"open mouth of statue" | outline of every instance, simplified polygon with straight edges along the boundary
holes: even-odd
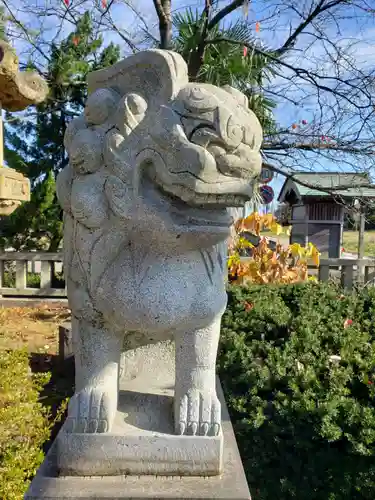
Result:
[[[142,179],[143,188],[148,194],[144,197],[152,203],[152,199],[161,209],[164,204],[164,211],[169,213],[173,221],[179,226],[204,227],[209,227],[226,230],[233,224],[233,219],[227,209],[230,207],[241,207],[250,199],[249,192],[252,188],[246,181],[238,179],[228,182],[228,189],[222,183],[218,184],[201,184],[200,189],[207,189],[208,192],[200,192],[186,185],[178,184],[161,183],[153,169],[145,170]]]
[[[172,217],[175,222],[180,225],[209,226],[220,228],[228,228],[233,224],[233,219],[227,211],[227,207],[231,205],[233,199],[228,197],[225,201],[217,195],[207,195],[197,196],[195,202],[194,206],[190,205],[174,194],[167,191],[162,187],[157,184],[156,188],[159,193],[169,205],[169,210]]]
[[[208,197],[202,197],[202,199],[197,201],[196,205],[192,206],[183,201],[177,196],[168,192],[159,186],[156,187],[160,193],[170,204],[170,212],[172,216],[178,223],[193,224],[197,226],[204,226],[206,225],[218,227],[230,227],[233,222],[232,218],[229,214],[226,207],[219,203],[215,203],[214,194],[208,203]]]

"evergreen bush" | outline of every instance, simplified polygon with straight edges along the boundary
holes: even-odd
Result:
[[[253,500],[313,499],[326,500],[375,498],[375,374],[375,329],[373,320],[375,311],[375,293],[372,289],[344,295],[339,287],[329,284],[304,283],[291,285],[271,286],[229,286],[228,308],[223,318],[218,361],[218,369],[252,494]]]
[[[41,389],[45,386],[49,379],[49,373],[31,375],[29,368],[29,360],[27,352],[23,350],[18,351],[0,351],[0,493],[1,500],[20,500],[27,489],[29,483],[44,458],[42,447],[45,442],[49,439],[52,425],[49,413],[38,400]]]

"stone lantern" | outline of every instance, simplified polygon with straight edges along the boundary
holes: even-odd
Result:
[[[22,202],[30,200],[30,181],[20,173],[13,169],[4,167],[4,163],[3,124],[1,114],[2,109],[12,112],[25,110],[28,106],[38,104],[44,101],[48,93],[48,86],[45,80],[38,74],[34,71],[20,71],[18,58],[13,48],[6,41],[0,40],[0,216],[5,216],[11,214]]]

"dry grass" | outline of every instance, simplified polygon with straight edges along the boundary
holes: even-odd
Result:
[[[54,355],[57,351],[58,337],[58,327],[62,322],[67,321],[70,317],[70,311],[67,307],[57,304],[50,304],[42,303],[35,307],[0,307],[0,349],[16,349],[26,347],[30,353],[43,351]]]

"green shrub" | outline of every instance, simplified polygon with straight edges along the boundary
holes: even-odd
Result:
[[[375,498],[375,328],[374,324],[375,294],[373,290],[343,295],[339,288],[333,285],[308,283],[297,285],[275,286],[229,287],[229,303],[222,322],[221,342],[218,358],[218,368],[252,494],[253,500],[316,499],[326,500]]]
[[[28,272],[26,279],[28,288],[40,288],[40,284],[41,280],[39,273]],[[4,272],[3,285],[5,287],[14,288],[16,285],[16,281],[15,272]],[[63,273],[56,272],[53,276],[51,284],[53,288],[64,288],[65,284]]]
[[[0,492],[0,499],[5,500],[21,500],[30,480],[43,460],[42,445],[49,439],[51,428],[49,413],[38,401],[40,391],[49,380],[49,374],[30,375],[29,370],[28,352],[22,351],[0,352]]]

